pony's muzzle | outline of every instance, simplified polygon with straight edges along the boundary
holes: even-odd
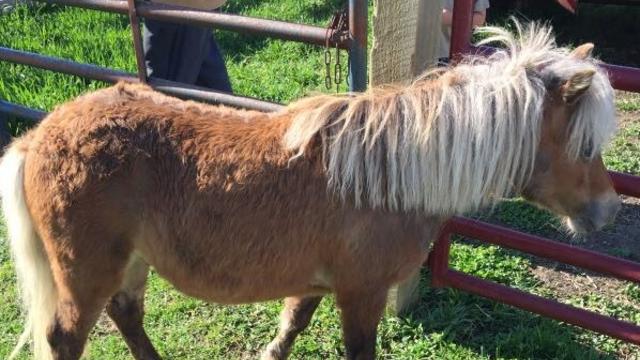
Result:
[[[597,200],[593,200],[588,203],[580,213],[578,216],[568,218],[568,224],[571,230],[577,233],[586,233],[599,230],[614,221],[617,214],[621,208],[621,201],[617,195],[610,195]]]

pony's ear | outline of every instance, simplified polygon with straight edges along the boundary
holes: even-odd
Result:
[[[587,58],[591,55],[594,48],[594,44],[592,43],[586,43],[577,47],[571,52],[570,56],[571,56],[578,59],[585,59]]]
[[[566,103],[571,104],[575,103],[587,90],[591,84],[593,77],[596,71],[592,69],[587,69],[579,71],[574,74],[567,80],[562,84],[560,89],[564,100]]]

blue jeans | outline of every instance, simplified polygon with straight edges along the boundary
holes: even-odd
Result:
[[[143,43],[146,67],[148,76],[205,87],[212,89],[231,93],[232,90],[225,64],[211,29],[197,26],[178,24],[145,19],[143,35]]]
[[[8,126],[9,116],[3,113],[0,113],[0,154],[2,154],[4,150],[4,149],[11,141],[11,135],[9,132]]]

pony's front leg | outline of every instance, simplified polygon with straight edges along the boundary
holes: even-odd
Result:
[[[374,360],[376,348],[377,327],[385,307],[388,288],[382,290],[350,292],[336,294],[338,306],[341,310],[341,314],[344,340],[346,351],[346,358],[349,360]]]
[[[261,356],[261,360],[283,360],[287,358],[295,339],[309,324],[313,314],[321,301],[322,296],[317,296],[313,297],[289,297],[285,299],[285,305],[281,313],[281,321],[279,333],[276,337],[267,347]]]

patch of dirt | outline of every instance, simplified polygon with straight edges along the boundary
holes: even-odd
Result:
[[[640,122],[640,110],[636,110],[634,111],[622,111],[618,112],[618,116],[619,126],[623,128],[627,126],[631,123],[635,123]]]
[[[625,286],[625,282],[618,280],[592,274],[586,274],[576,275],[580,270],[574,268],[567,271],[570,266],[549,263],[545,266],[537,266],[531,271],[537,280],[538,280],[559,299],[571,297],[583,297],[594,293],[606,295],[608,297],[614,297],[614,301],[618,302],[631,303],[626,296],[621,296],[620,289]]]
[[[640,122],[640,110],[637,110],[633,111],[620,111],[617,113],[618,119],[618,124],[620,128],[624,128],[628,126],[632,123],[636,123]]]
[[[628,104],[633,103],[640,104],[640,93],[627,92],[623,91],[616,91],[615,95],[616,101],[618,108],[624,108],[624,104]],[[617,113],[619,121],[619,125],[623,127],[630,122],[640,122],[640,110],[631,110],[627,111],[623,110],[619,110]]]
[[[583,248],[610,255],[634,261],[640,261],[640,199],[628,197],[623,197],[623,206],[616,219],[615,223],[598,232],[584,236],[575,237],[565,234],[559,233],[551,234],[549,238]],[[622,291],[628,282],[615,279],[601,274],[583,270],[572,266],[542,259],[535,259],[533,273],[544,285],[548,289],[558,295],[560,299],[589,294],[595,292],[610,299],[628,304],[629,301]],[[635,303],[632,305],[640,310],[640,304]]]
[[[113,335],[118,333],[118,330],[115,324],[109,317],[106,312],[107,311],[102,311],[102,312],[95,326],[94,325],[93,333],[100,336],[105,335]]]

